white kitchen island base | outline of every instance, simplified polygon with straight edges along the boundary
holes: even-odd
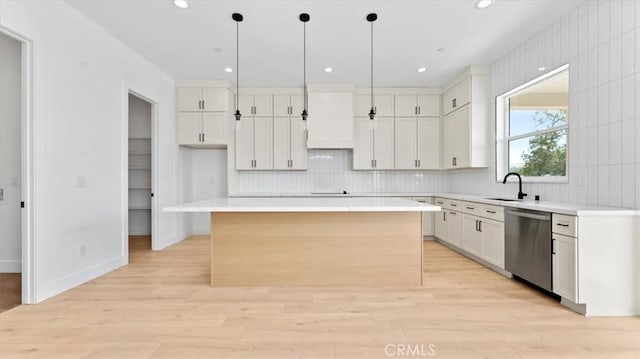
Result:
[[[438,211],[441,207],[395,198],[302,198],[294,199],[266,198],[260,199],[223,198],[181,205],[164,209],[173,212],[211,212],[211,286],[333,286],[400,287],[421,286],[423,262],[422,211]]]

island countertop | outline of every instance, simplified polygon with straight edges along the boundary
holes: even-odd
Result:
[[[299,197],[297,198],[214,198],[209,200],[182,204],[163,208],[164,212],[419,212],[440,211],[441,207],[399,198],[305,198]]]

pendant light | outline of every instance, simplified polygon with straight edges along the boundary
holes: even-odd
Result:
[[[370,94],[371,98],[371,106],[370,111],[368,115],[370,119],[370,127],[375,129],[375,120],[376,110],[374,104],[374,97],[373,90],[374,82],[373,71],[374,67],[373,48],[374,43],[373,34],[373,24],[377,19],[377,13],[371,13],[366,16],[366,20],[371,24],[370,38],[371,46],[371,70],[370,74],[371,84]]]
[[[306,24],[310,19],[310,15],[306,13],[302,13],[299,15],[299,19],[303,24],[303,76],[304,82],[303,97],[304,106],[303,110],[301,114],[302,119],[305,128],[307,127],[308,107],[308,98],[306,76]]]
[[[236,102],[236,110],[234,115],[236,122],[236,128],[239,127],[241,118],[242,116],[239,109],[239,23],[243,21],[243,15],[238,13],[233,13],[232,18],[236,23]]]

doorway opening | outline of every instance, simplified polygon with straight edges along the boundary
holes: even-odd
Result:
[[[22,212],[21,208],[22,196],[22,92],[22,42],[0,32],[0,87],[0,312],[10,309],[22,303]]]
[[[152,103],[129,92],[128,97],[128,237],[129,263],[134,262],[136,257],[152,250],[153,215],[153,158],[153,143],[152,132],[154,107]]]

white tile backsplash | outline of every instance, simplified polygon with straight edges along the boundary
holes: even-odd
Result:
[[[583,204],[636,208],[640,208],[640,120],[640,14],[640,1],[632,0],[584,1],[574,10],[550,26],[504,55],[492,65],[492,101],[496,96],[520,85],[538,76],[528,55],[538,59],[542,54],[532,53],[531,49],[544,49],[544,58],[552,60],[547,68],[554,68],[569,62],[569,183],[525,183],[525,191],[532,197],[536,194],[542,195],[543,199]],[[496,182],[495,162],[490,168],[450,172],[450,190],[454,192],[484,194],[513,194],[513,188]],[[556,49],[555,33],[559,33],[560,56],[547,57],[548,48]],[[490,117],[495,119],[495,107],[492,102],[489,106]]]

